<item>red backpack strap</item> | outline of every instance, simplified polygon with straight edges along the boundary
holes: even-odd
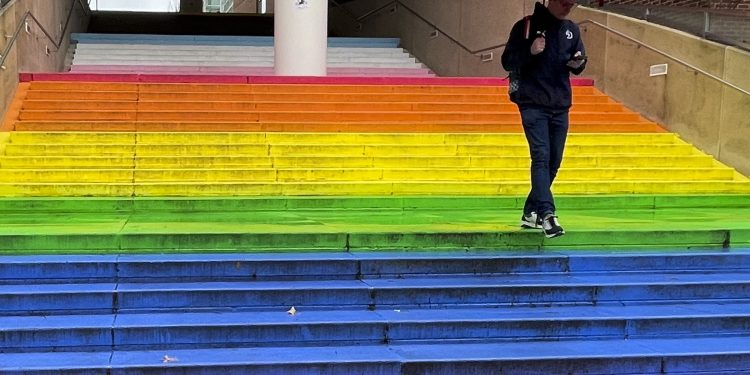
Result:
[[[530,37],[531,29],[531,16],[525,16],[524,19],[524,37],[527,41]]]

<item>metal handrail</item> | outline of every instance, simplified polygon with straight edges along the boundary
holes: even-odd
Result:
[[[661,55],[677,63],[706,76],[716,81],[734,89],[746,95],[750,95],[750,91],[744,89],[736,85],[710,73],[677,57],[671,55],[647,44],[642,42],[619,31],[613,29],[596,21],[590,19],[579,22],[578,25],[591,24],[604,29],[616,35],[656,53]]]
[[[394,0],[368,12],[358,17],[353,14],[348,8],[342,5],[335,0],[329,0],[329,2],[342,9],[347,16],[356,21],[359,29],[361,27],[364,21],[386,9],[390,8],[394,6],[402,7],[446,37],[467,52],[471,54],[476,54],[498,48],[496,47],[490,47],[477,50],[472,50],[435,24],[427,19],[417,12],[399,0]]]
[[[79,4],[84,11],[89,14],[88,8],[84,5],[83,0],[75,0],[68,13],[65,24],[60,36],[59,41],[56,41],[37,18],[30,11],[26,11],[24,15],[19,22],[17,27],[10,40],[0,55],[0,68],[5,69],[4,64],[9,55],[12,48],[16,42],[21,32],[29,18],[40,27],[43,33],[53,45],[58,52],[60,49],[69,26],[72,15],[75,8],[75,4]]]
[[[716,81],[747,95],[750,95],[750,91],[744,89],[683,60],[642,42],[621,32],[611,28],[608,26],[593,20],[588,19],[578,23],[578,25],[591,24],[604,29],[610,32],[667,58],[677,63],[706,76]],[[504,43],[474,51],[469,49],[428,20],[427,20],[412,9],[404,5],[399,0],[395,0],[372,11],[366,13],[362,16],[354,18],[360,23],[375,14],[389,7],[395,5],[403,7],[434,28],[443,34],[463,49],[472,54],[476,54],[499,48],[505,47],[507,43]],[[330,0],[335,4],[343,8],[345,8],[334,0]]]

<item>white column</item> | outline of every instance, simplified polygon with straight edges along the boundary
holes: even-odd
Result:
[[[326,76],[327,70],[327,42],[328,0],[276,0],[274,6],[275,40],[275,74],[283,76]]]

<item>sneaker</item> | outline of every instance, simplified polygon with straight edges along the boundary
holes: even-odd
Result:
[[[554,214],[547,214],[542,221],[542,228],[546,237],[549,238],[553,238],[561,236],[565,234],[564,229],[560,225],[557,218]]]
[[[532,212],[529,214],[523,214],[521,218],[521,222],[520,227],[527,229],[542,229],[542,222],[541,217],[538,216],[536,212]]]

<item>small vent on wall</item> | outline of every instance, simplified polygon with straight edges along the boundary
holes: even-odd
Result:
[[[658,65],[654,65],[650,66],[650,70],[649,73],[650,77],[665,75],[667,75],[668,71],[668,65],[666,64],[656,64]]]

